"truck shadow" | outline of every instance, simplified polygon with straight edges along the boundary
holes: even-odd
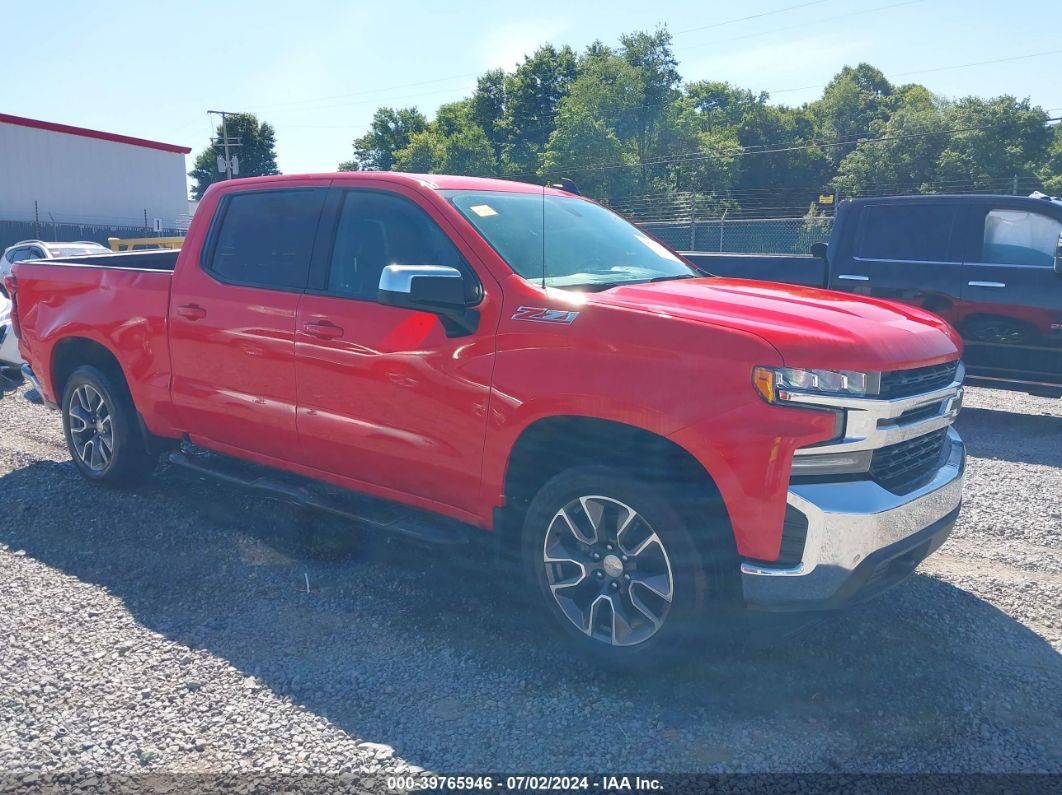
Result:
[[[294,509],[182,473],[170,473],[133,492],[114,492],[86,485],[69,463],[37,462],[0,478],[0,498],[9,518],[0,524],[0,543],[117,596],[140,624],[188,647],[203,649],[358,738],[391,745],[408,762],[439,771],[510,770],[552,772],[570,769],[572,758],[591,759],[603,770],[671,771],[745,769],[862,770],[932,753],[976,763],[989,735],[1005,732],[1036,761],[1052,755],[1054,770],[1062,766],[1056,745],[1061,719],[1049,705],[1062,703],[1062,658],[1039,636],[984,601],[932,577],[916,576],[874,603],[807,629],[799,636],[719,654],[710,649],[692,649],[689,665],[639,676],[609,675],[557,647],[531,610],[501,586],[490,555],[474,548],[448,552],[370,538],[357,559],[327,566],[295,556],[291,528],[299,522]]]

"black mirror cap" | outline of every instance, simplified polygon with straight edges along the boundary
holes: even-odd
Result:
[[[821,259],[824,261],[827,259],[828,249],[828,244],[820,241],[811,244],[810,249],[810,254],[814,257]]]
[[[1062,276],[1062,234],[1060,234],[1056,249],[1056,253],[1054,263],[1054,271],[1056,275]]]

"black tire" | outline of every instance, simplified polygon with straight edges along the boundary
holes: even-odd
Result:
[[[532,500],[527,511],[522,534],[522,562],[531,585],[552,625],[573,645],[612,669],[634,669],[675,660],[707,640],[707,646],[696,653],[710,653],[733,635],[734,593],[727,583],[728,571],[736,571],[736,566],[719,565],[730,557],[723,544],[710,539],[695,539],[679,502],[665,486],[653,485],[626,471],[598,466],[570,468],[548,481]],[[599,544],[586,545],[590,555],[601,555],[601,563],[593,562],[587,565],[546,563],[546,549],[558,550],[557,540],[569,534],[562,525],[552,529],[562,510],[570,507],[580,518],[574,522],[595,524],[588,512],[599,509],[598,529],[621,525],[631,510],[636,514],[620,542],[601,550]],[[644,585],[630,581],[638,577],[639,557],[629,556],[639,537],[645,538],[656,535],[663,553],[657,552],[655,541],[646,549],[654,558],[642,564],[641,580],[654,579],[658,591],[648,591]],[[554,597],[553,588],[575,579],[581,592],[567,599],[566,608]],[[671,601],[658,597],[666,562],[671,582]],[[608,595],[608,606],[590,607],[589,616],[576,604],[586,597],[595,602]],[[635,621],[621,620],[622,632],[617,633],[613,598],[621,600],[620,610]],[[650,613],[663,612],[658,623],[641,614],[644,607]],[[722,527],[706,529],[721,539]],[[622,555],[620,564],[606,559]],[[577,627],[574,614],[585,622]],[[614,522],[605,510],[619,517]],[[607,627],[610,612],[614,627]],[[592,498],[588,504],[580,498]],[[564,551],[552,553],[563,557]]]
[[[150,453],[137,419],[137,414],[125,382],[93,366],[85,365],[76,369],[67,380],[62,401],[62,410],[64,434],[72,458],[80,473],[89,480],[111,486],[123,486],[141,482],[151,475],[158,459]],[[97,397],[102,400],[98,406],[93,405]],[[92,452],[86,452],[91,442]]]

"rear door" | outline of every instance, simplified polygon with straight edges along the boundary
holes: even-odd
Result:
[[[959,204],[918,201],[884,202],[862,205],[855,222],[855,235],[846,248],[848,252],[830,263],[830,289],[904,302],[928,309],[950,320],[960,295],[961,267],[961,237],[958,233]]]
[[[497,321],[497,285],[487,277],[482,281],[469,263],[473,253],[451,232],[443,215],[423,206],[404,190],[336,189],[335,222],[330,225],[327,263],[299,303],[295,340],[300,444],[306,465],[338,477],[366,485],[383,496],[409,496],[424,506],[448,505],[470,514],[480,506],[480,476]],[[439,318],[432,314],[384,305],[376,302],[382,268],[391,264],[454,266],[463,272],[481,318],[476,333],[449,338]]]
[[[281,460],[297,459],[296,404],[294,353],[295,314],[301,294],[306,287],[317,228],[327,192],[327,180],[254,191],[232,192],[222,197],[198,261],[182,260],[174,275],[169,315],[172,368],[172,400],[181,420],[195,442],[227,453],[254,453]]]
[[[969,208],[969,235],[962,282],[962,315],[956,324],[966,341],[966,361],[973,375],[1062,384],[1062,280],[1052,269],[1062,227],[1062,218],[1019,205],[1007,207],[1004,200],[997,205],[980,205]]]

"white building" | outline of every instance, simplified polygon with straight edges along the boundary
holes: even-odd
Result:
[[[135,226],[154,225],[154,219],[161,219],[163,228],[173,229],[188,212],[185,157],[190,148],[110,133],[0,114],[0,221],[29,221],[88,224],[106,226]]]

